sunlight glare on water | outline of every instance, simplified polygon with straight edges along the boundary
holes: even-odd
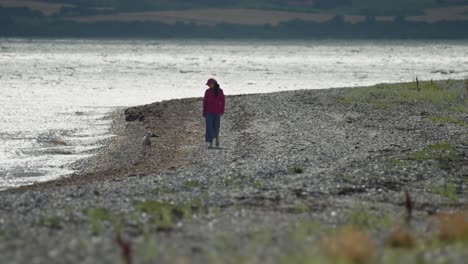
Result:
[[[0,189],[53,179],[71,173],[70,164],[81,158],[88,157],[91,149],[98,148],[101,140],[111,136],[110,125],[112,121],[106,117],[113,109],[175,98],[203,96],[207,77],[216,77],[227,94],[260,93],[287,90],[361,86],[385,82],[413,81],[417,75],[419,79],[459,79],[468,77],[468,42],[464,41],[299,41],[290,42],[234,41],[206,41],[106,40],[42,40],[0,39],[0,103],[2,107],[0,114]]]

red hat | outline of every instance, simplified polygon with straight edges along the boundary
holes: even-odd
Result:
[[[208,79],[207,83],[205,84],[207,85],[214,84],[218,83],[217,82],[215,79],[212,78]]]

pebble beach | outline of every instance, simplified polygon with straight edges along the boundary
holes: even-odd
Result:
[[[376,85],[371,87],[341,88],[226,96],[226,112],[221,121],[221,149],[208,149],[204,143],[204,122],[201,111],[202,98],[193,98],[165,101],[116,111],[109,117],[113,119],[112,136],[92,158],[79,161],[73,166],[77,173],[58,180],[21,187],[0,192],[0,263],[130,263],[201,263],[336,263],[343,260],[347,263],[448,263],[464,263],[468,256],[468,214],[468,83],[464,80]],[[352,228],[370,242],[365,251],[352,251],[345,247],[334,251],[329,242],[338,237],[342,227]],[[453,239],[445,239],[437,222],[441,213],[462,215],[458,230],[462,235]],[[388,243],[393,231],[400,228],[411,231],[412,246],[407,247]],[[147,127],[155,134],[149,153],[143,153],[141,141]],[[411,209],[405,206],[408,200],[406,193],[410,196]]]

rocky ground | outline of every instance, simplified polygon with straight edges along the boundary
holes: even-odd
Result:
[[[212,263],[334,263],[338,261],[357,263],[464,263],[468,256],[468,92],[465,81],[445,81],[435,83],[381,85],[364,88],[309,90],[227,97],[227,108],[222,120],[221,149],[207,149],[203,141],[204,122],[201,116],[201,99],[174,100],[131,108],[116,114],[114,131],[117,135],[95,157],[76,164],[77,174],[64,179],[0,192],[0,263],[131,263]],[[156,135],[149,153],[142,153],[141,139],[147,126]],[[394,237],[396,229],[405,234],[403,239]],[[410,200],[405,199],[405,191],[409,194]]]

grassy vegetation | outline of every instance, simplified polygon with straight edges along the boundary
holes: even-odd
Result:
[[[371,231],[376,229],[373,225],[361,226],[343,226],[335,227],[321,225],[312,221],[305,221],[294,223],[288,226],[286,233],[282,232],[276,227],[254,227],[241,234],[223,233],[217,236],[212,243],[215,249],[208,254],[206,263],[248,263],[252,264],[261,263],[271,263],[284,264],[288,263],[311,264],[353,264],[376,263],[390,264],[403,263],[438,263],[424,256],[432,250],[455,250],[458,246],[460,241],[466,241],[468,234],[467,212],[459,212],[449,213],[440,213],[436,216],[437,224],[432,227],[438,243],[434,243],[432,236],[423,235],[409,228],[392,226],[393,230],[386,237],[385,244],[378,243]],[[261,255],[266,249],[274,247],[277,241],[288,241],[288,246],[284,247],[277,255]],[[461,253],[467,246],[461,246]],[[176,255],[175,260],[180,259],[180,255]],[[380,232],[386,232],[386,228]]]
[[[160,185],[154,189],[154,191],[156,194],[161,195],[166,194],[170,192],[170,188],[167,186],[163,184],[161,185]]]
[[[92,208],[84,211],[84,213],[89,219],[90,223],[91,233],[94,235],[98,235],[102,232],[103,228],[102,222],[104,221],[108,222],[113,223],[117,220],[118,216],[114,215],[111,211],[103,208]]]
[[[419,151],[413,153],[410,157],[411,160],[422,161],[420,160],[438,159],[451,160],[455,160],[457,156],[455,152],[455,145],[452,144],[448,142],[441,142],[434,144],[430,145],[423,149]]]
[[[48,216],[40,221],[40,224],[48,228],[53,229],[61,229],[62,227],[62,218],[58,216]]]
[[[348,174],[340,174],[336,176],[338,177],[337,178],[342,181],[348,183],[353,183],[355,181],[354,177]]]
[[[468,241],[468,212],[457,211],[451,213],[443,212],[439,212],[436,216],[437,223],[436,226],[436,232],[439,239],[443,241],[450,242],[464,241]]]
[[[461,126],[468,127],[468,122],[466,122],[459,118],[456,118],[444,116],[433,116],[428,118],[433,122],[441,124],[453,124]]]
[[[154,236],[149,230],[145,230],[144,234],[143,235],[143,246],[141,250],[140,254],[143,258],[143,263],[154,263],[158,261],[159,255],[159,251],[156,244]]]
[[[433,263],[426,258],[420,257],[431,250],[447,249],[451,250],[461,242],[468,241],[468,212],[439,213],[434,217],[436,221],[432,228],[436,243],[425,236],[419,236],[417,231],[400,227],[394,229],[386,237],[384,245],[379,244],[374,238],[374,231],[385,232],[389,229],[395,227],[395,220],[378,220],[378,216],[370,213],[363,208],[351,210],[350,217],[350,225],[336,227],[323,225],[309,220],[293,223],[286,227],[286,232],[282,232],[275,226],[264,226],[252,227],[240,234],[232,234],[228,232],[218,235],[212,242],[215,250],[207,253],[200,247],[201,256],[207,258],[207,263],[265,263],[265,258],[261,253],[266,249],[276,246],[277,241],[288,241],[288,245],[274,256],[269,256],[268,263],[333,264],[347,264],[380,263],[388,264],[405,263]],[[194,203],[201,207],[201,201],[196,201],[182,206],[158,201],[136,202],[132,213],[139,215],[139,221],[146,221],[150,219],[157,219],[156,223],[150,220],[147,225],[143,225],[143,241],[134,248],[135,252],[144,263],[159,261],[161,250],[158,246],[154,225],[159,226],[169,226],[182,219],[190,219],[193,212],[198,210],[192,208]],[[114,222],[117,215],[106,209],[99,208],[83,211],[90,217],[98,221]],[[178,252],[174,252],[169,259],[171,263],[178,263],[182,258]],[[468,244],[463,244],[461,247],[462,253]]]
[[[391,248],[396,248],[413,249],[416,245],[416,239],[417,241],[416,235],[412,231],[407,228],[402,227],[398,227],[391,231],[391,232],[386,239],[385,242],[386,245]]]
[[[293,206],[293,211],[299,213],[305,213],[310,212],[312,208],[308,205],[301,201],[296,201]]]
[[[311,235],[326,231],[328,229],[316,222],[310,221],[303,221],[289,226],[288,229],[288,235],[287,235],[289,240],[297,242],[301,242],[307,240]]]
[[[349,211],[346,219],[348,224],[354,226],[362,228],[366,228],[385,229],[394,226],[398,221],[393,217],[388,215],[382,216],[369,213],[368,209],[360,208],[356,208]]]
[[[226,186],[240,186],[244,183],[245,183],[248,178],[247,176],[239,175],[237,176],[228,176],[222,179],[223,184]]]
[[[197,180],[189,180],[184,183],[183,188],[184,190],[188,191],[201,186],[201,182]]]
[[[370,213],[366,208],[357,208],[350,211],[347,218],[347,225],[343,227],[324,226],[312,221],[305,221],[292,224],[288,227],[286,233],[278,232],[272,227],[254,227],[242,239],[232,234],[228,233],[221,235],[214,241],[216,250],[214,254],[206,257],[212,260],[207,263],[264,263],[264,259],[257,254],[266,248],[274,246],[277,240],[287,240],[290,246],[283,251],[278,257],[274,257],[272,263],[299,263],[308,264],[321,263],[325,264],[346,263],[350,264],[359,263],[399,263],[403,260],[407,263],[412,263],[422,252],[426,252],[430,243],[436,249],[447,246],[443,243],[455,244],[468,238],[467,212],[440,213],[436,216],[437,224],[433,226],[434,233],[439,244],[435,244],[431,241],[422,239],[415,231],[400,227],[396,228],[398,220],[389,216],[381,216]],[[158,248],[155,231],[171,228],[179,221],[192,219],[192,213],[201,212],[202,200],[195,200],[189,204],[179,205],[158,201],[136,202],[132,213],[121,217],[137,216],[137,223],[143,230],[143,244],[136,249],[139,255],[147,262],[156,261],[161,253]],[[103,221],[112,223],[120,216],[105,209],[99,208],[84,211],[86,215],[98,222]],[[384,231],[395,228],[386,236],[384,247],[378,245],[368,231]],[[303,208],[303,204],[297,207]],[[405,249],[404,251],[395,249]]]
[[[280,257],[276,263],[281,264],[287,264],[291,263],[300,264],[339,264],[335,261],[327,258],[326,256],[322,255],[310,250],[298,250],[290,252],[289,253],[285,255]],[[343,263],[341,264],[345,264],[347,263]]]
[[[440,142],[435,144],[430,145],[421,150],[415,152],[410,155],[409,159],[414,161],[437,160],[439,163],[439,167],[443,169],[450,169],[450,162],[459,161],[463,158],[457,153],[455,145],[449,142]]]
[[[450,110],[454,112],[464,113],[468,113],[468,99],[465,99],[463,104],[452,106],[449,107],[449,111]]]
[[[380,247],[366,230],[369,228],[350,226],[338,227],[333,231],[321,236],[321,245],[318,252],[311,250],[314,244],[312,241],[310,249],[308,242],[311,234],[317,235],[323,227],[315,227],[312,229],[302,229],[303,225],[297,226],[292,232],[300,235],[295,235],[295,239],[291,239],[292,243],[297,242],[298,244],[295,250],[284,255],[278,263],[302,263],[307,264],[322,263],[326,264],[337,263],[383,263],[387,264],[406,263],[436,263],[422,256],[431,248],[435,250],[450,246],[454,250],[460,241],[465,241],[468,237],[468,216],[466,212],[459,211],[452,213],[439,213],[436,217],[437,221],[437,225],[433,227],[438,242],[434,244],[431,237],[424,239],[423,236],[418,236],[418,232],[406,227],[399,227],[395,228],[386,236],[385,243],[385,247]],[[467,246],[462,246],[461,251],[465,250]],[[299,246],[306,244],[304,247]]]
[[[186,220],[191,219],[192,213],[192,205],[184,205],[180,206],[165,202],[157,201],[146,201],[136,203],[135,207],[137,210],[146,214],[151,225],[159,229],[167,229],[172,228],[175,223],[182,220]]]
[[[115,232],[120,232],[125,225],[130,226],[143,234],[149,234],[155,231],[160,231],[169,230],[173,228],[175,224],[181,221],[187,221],[192,219],[193,214],[204,214],[215,213],[217,208],[208,209],[203,206],[203,201],[197,198],[190,203],[179,205],[161,201],[141,201],[135,202],[133,209],[129,212],[125,214],[113,212],[111,210],[103,208],[92,208],[84,210],[83,213],[88,219],[92,235],[99,235],[104,229],[106,225],[112,227]]]
[[[303,169],[302,167],[298,165],[294,165],[292,168],[293,172],[298,174],[303,173]]]
[[[252,184],[251,186],[256,189],[260,189],[264,188],[264,184],[259,180],[255,180]]]
[[[380,84],[372,87],[356,88],[352,89],[345,95],[339,98],[340,102],[346,105],[357,103],[364,103],[372,105],[375,109],[383,109],[390,108],[405,104],[430,103],[438,105],[445,108],[449,108],[458,107],[456,108],[466,107],[466,101],[462,100],[463,91],[451,88],[451,82],[434,82],[429,82],[408,83],[398,84]]]
[[[336,260],[336,261],[348,263],[371,263],[374,256],[374,244],[371,237],[365,232],[359,229],[352,227],[341,227],[335,234],[322,237],[322,243],[325,251],[329,257]]]
[[[456,187],[453,183],[449,183],[447,184],[436,186],[433,188],[433,192],[449,199],[453,202],[458,202],[458,197],[456,189]]]

